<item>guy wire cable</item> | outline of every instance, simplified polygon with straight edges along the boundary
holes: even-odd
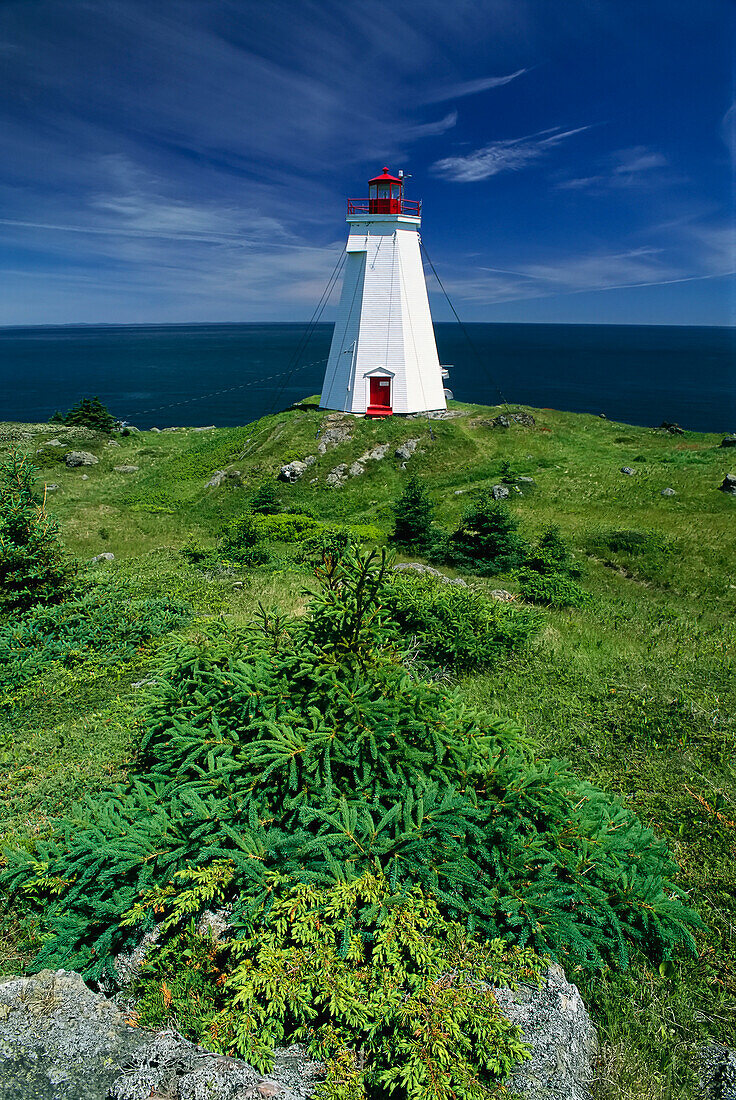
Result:
[[[501,398],[501,404],[508,409],[508,403],[499,385],[491,374],[484,359],[478,351],[456,310],[436,270],[423,241],[420,238],[420,245],[428,263],[451,309],[453,314],[478,362],[482,370],[497,393]]]

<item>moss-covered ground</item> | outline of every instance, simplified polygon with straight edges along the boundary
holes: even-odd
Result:
[[[428,485],[440,525],[454,524],[473,491],[498,483],[504,461],[514,475],[534,478],[534,486],[509,500],[526,537],[533,538],[551,522],[559,524],[594,599],[584,609],[545,611],[545,627],[532,646],[491,673],[469,676],[460,685],[471,700],[517,718],[544,753],[570,758],[579,774],[624,797],[670,844],[682,869],[682,883],[706,924],[696,959],[680,959],[655,974],[637,964],[626,974],[607,974],[583,986],[603,1042],[597,1086],[599,1099],[694,1097],[694,1050],[707,1038],[736,1043],[736,804],[734,646],[736,639],[736,499],[717,490],[726,472],[734,472],[734,452],[719,447],[720,436],[688,432],[679,435],[585,416],[531,408],[535,426],[492,427],[491,419],[505,409],[455,405],[455,419],[348,420],[353,438],[317,455],[328,416],[308,403],[237,429],[180,429],[108,438],[56,425],[0,425],[0,453],[15,447],[31,454],[46,483],[56,485],[47,504],[60,521],[65,546],[84,563],[101,552],[114,552],[115,562],[81,567],[122,577],[140,594],[168,594],[192,603],[196,616],[224,615],[245,622],[259,602],[298,608],[308,574],[291,560],[288,547],[275,547],[270,563],[255,569],[203,572],[188,564],[179,551],[190,540],[212,546],[223,523],[245,510],[249,496],[262,482],[274,481],[282,463],[314,453],[318,458],[298,484],[279,487],[280,502],[329,522],[370,523],[389,533],[393,503],[411,471]],[[55,667],[0,700],[0,835],[11,840],[44,828],[46,819],[81,795],[124,776],[136,739],[136,686],[155,664],[155,645],[148,645],[124,664],[106,666],[91,658],[70,669]],[[0,931],[0,966],[16,972],[32,957],[35,929],[9,912]],[[339,463],[349,464],[379,442],[391,443],[388,455],[336,490],[326,487],[326,474]],[[87,449],[99,458],[97,465],[68,469],[62,458],[69,449]],[[411,437],[420,442],[403,470],[393,449]],[[241,476],[215,489],[205,487],[215,470],[237,470]],[[502,575],[483,584],[515,592],[514,578]],[[615,531],[638,532],[627,550]],[[119,465],[138,465],[137,473],[116,473]]]

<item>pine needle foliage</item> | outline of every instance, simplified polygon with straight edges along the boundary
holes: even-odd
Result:
[[[118,422],[101,401],[99,397],[83,398],[64,415],[58,413],[52,418],[52,422],[58,422],[68,425],[85,427],[95,431],[110,433],[117,427]]]
[[[0,612],[26,609],[37,603],[48,604],[64,599],[72,589],[74,566],[65,554],[59,538],[59,525],[47,514],[45,501],[35,488],[37,470],[25,455],[14,450],[0,466]]]
[[[431,501],[425,485],[415,476],[411,476],[408,481],[401,495],[394,505],[395,527],[392,540],[397,544],[419,553],[426,548],[430,541],[433,512]]]
[[[182,869],[226,861],[234,870],[227,890],[235,925],[244,927],[272,896],[274,873],[286,884],[326,888],[370,874],[385,876],[393,888],[417,886],[435,899],[445,919],[459,922],[479,938],[499,938],[554,955],[569,968],[594,971],[609,963],[626,967],[631,944],[657,963],[681,945],[693,947],[691,930],[698,922],[674,881],[677,869],[665,846],[617,800],[581,781],[560,761],[537,762],[514,724],[464,706],[456,692],[411,676],[404,665],[395,630],[381,601],[389,561],[375,552],[325,561],[307,615],[292,622],[266,615],[261,630],[241,631],[216,623],[167,648],[142,719],[144,732],[129,783],[83,802],[24,851],[8,852],[2,877],[13,893],[43,905],[47,935],[35,965],[73,967],[96,979],[110,968],[112,954],[135,943],[135,934],[119,921],[144,895]]]
[[[470,504],[463,514],[459,525],[449,540],[449,557],[454,564],[470,568],[479,574],[488,575],[507,572],[521,565],[526,555],[526,546],[518,531],[518,519],[502,502],[494,500],[490,494],[484,491]]]
[[[263,1073],[272,1070],[274,1045],[306,1040],[312,1054],[327,1066],[327,1075],[317,1094],[327,1100],[374,1100],[391,1094],[403,1100],[488,1100],[505,1092],[499,1084],[527,1054],[517,1029],[501,1015],[492,986],[538,980],[540,962],[533,953],[496,940],[482,944],[469,938],[463,926],[443,919],[434,901],[417,886],[394,889],[383,875],[367,872],[356,879],[321,889],[305,884],[286,886],[275,881],[269,906],[257,912],[238,938],[215,944],[196,934],[188,916],[206,902],[217,905],[226,899],[235,868],[224,863],[208,871],[181,872],[171,898],[171,886],[147,901],[167,915],[163,926],[178,928],[175,944],[159,951],[146,966],[137,1007],[141,1024],[159,1026],[173,1017],[191,1023],[192,1037],[223,1050],[234,1049]],[[192,961],[182,969],[181,956]]]

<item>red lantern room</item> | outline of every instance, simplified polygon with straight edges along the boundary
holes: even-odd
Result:
[[[403,179],[389,175],[388,168],[384,166],[382,174],[369,181],[369,214],[402,214],[403,184]]]

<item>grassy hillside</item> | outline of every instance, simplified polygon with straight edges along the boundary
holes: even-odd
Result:
[[[316,457],[296,485],[278,483],[280,504],[328,523],[372,524],[387,536],[392,528],[392,504],[412,472],[428,486],[440,525],[453,526],[474,493],[510,476],[533,478],[508,500],[526,537],[533,540],[549,523],[558,523],[593,598],[583,609],[544,610],[544,627],[529,648],[489,672],[460,679],[467,699],[517,719],[546,755],[567,757],[580,775],[622,796],[670,845],[682,869],[682,881],[709,930],[699,937],[699,958],[680,960],[653,974],[640,964],[624,975],[604,975],[584,988],[603,1042],[598,1089],[600,1098],[693,1096],[693,1051],[704,1038],[736,1042],[736,874],[734,870],[736,823],[734,644],[736,640],[736,575],[733,570],[736,499],[717,490],[726,472],[734,471],[734,452],[719,448],[720,436],[652,430],[581,415],[530,409],[536,424],[493,427],[492,419],[507,409],[453,404],[453,418],[374,421],[334,417],[305,402],[302,406],[236,429],[174,429],[109,438],[58,425],[0,425],[0,452],[18,448],[30,454],[47,484],[58,486],[47,495],[68,548],[83,564],[83,576],[104,595],[109,584],[120,601],[168,596],[190,607],[193,619],[222,615],[244,623],[260,601],[298,610],[309,575],[291,544],[272,544],[270,561],[253,568],[196,569],[180,552],[186,543],[212,547],[223,524],[246,510],[251,494],[290,460]],[[46,820],[84,792],[124,776],[136,736],[136,696],[156,657],[154,639],[115,659],[90,651],[72,662],[55,661],[0,698],[0,833],[7,840],[43,830]],[[22,916],[10,914],[0,934],[0,961],[6,971],[17,971],[33,954],[34,926]],[[340,465],[350,466],[381,443],[390,444],[385,458],[364,460],[364,472],[331,489],[326,475]],[[71,449],[91,451],[100,461],[88,467],[67,468],[62,457]],[[519,590],[513,575],[469,580],[481,589]],[[215,489],[206,487],[215,471],[238,472]],[[417,447],[404,464],[394,451],[410,439]],[[87,564],[94,555],[113,552],[114,563]],[[114,466],[138,466],[137,472],[115,472]]]

